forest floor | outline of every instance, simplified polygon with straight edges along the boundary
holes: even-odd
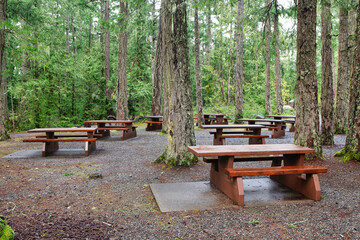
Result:
[[[167,136],[154,132],[146,132],[141,127],[136,138],[123,141],[111,141],[101,140],[97,141],[97,150],[88,157],[76,157],[0,158],[0,215],[4,216],[16,233],[16,239],[238,239],[360,239],[360,163],[353,161],[344,163],[339,159],[331,156],[344,146],[345,135],[336,135],[335,146],[323,147],[324,160],[316,160],[306,163],[322,165],[328,167],[328,173],[320,175],[322,201],[301,203],[243,207],[232,205],[228,207],[208,210],[161,213],[152,194],[149,183],[168,183],[208,181],[210,165],[199,160],[198,164],[188,168],[168,168],[161,164],[151,164],[161,154],[167,143]],[[26,133],[11,134],[11,139],[0,143],[0,157],[23,149],[41,149],[41,143],[23,143],[22,139],[31,135]],[[196,130],[197,145],[212,145],[212,137],[207,130]],[[266,143],[293,143],[293,133],[286,132],[286,136],[278,139],[267,139]],[[91,173],[102,173],[103,179],[88,179]],[[227,144],[247,144],[245,139],[235,139]],[[68,145],[64,143],[59,148],[74,147],[83,147],[81,143]]]

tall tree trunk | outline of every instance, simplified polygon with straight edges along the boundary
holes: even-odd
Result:
[[[350,94],[349,113],[348,118],[349,120],[348,125],[348,129],[345,146],[343,150],[345,154],[344,160],[348,160],[355,159],[360,161],[360,0],[359,1],[359,5],[357,9],[357,25],[355,33],[356,38],[355,41],[355,46],[354,50],[352,72],[351,79]]]
[[[172,37],[172,16],[171,12],[172,6],[172,0],[162,0],[161,2],[162,16],[163,14],[162,21],[162,42],[163,70],[164,92],[163,96],[164,104],[163,119],[162,132],[168,133],[168,129],[170,124],[170,102],[171,90],[170,83],[173,78],[173,70],[172,55],[173,53],[171,41]]]
[[[89,25],[88,40],[88,53],[92,52],[91,51],[91,47],[92,31],[92,15],[90,12],[89,21]]]
[[[107,23],[105,29],[105,40],[104,53],[105,57],[104,66],[105,88],[105,96],[106,94],[108,100],[110,100],[111,96],[111,94],[108,85],[110,81],[110,31],[108,26],[109,22],[109,11],[110,0],[105,0],[105,22]]]
[[[333,145],[334,141],[334,97],[333,82],[332,59],[331,32],[331,11],[330,13],[331,5],[330,0],[322,0],[321,3],[322,10],[321,11],[321,40],[322,46],[321,50],[322,62],[321,66],[322,72],[321,97],[321,143],[324,145]]]
[[[162,101],[161,102],[162,95],[163,76],[163,72],[162,39],[162,34],[163,36],[162,27],[162,21],[163,17],[161,11],[162,13],[162,9],[160,9],[159,23],[158,26],[157,39],[156,43],[155,64],[153,71],[153,75],[152,96],[151,109],[151,113],[153,116],[157,116],[161,115],[161,107]]]
[[[205,52],[206,52],[205,64],[210,64],[210,58],[211,40],[212,40],[211,37],[212,37],[211,34],[211,0],[208,0],[206,4],[207,8],[206,14],[207,28],[207,40]]]
[[[266,0],[267,10],[267,16],[265,24],[265,38],[266,42],[265,59],[265,111],[267,115],[272,113],[271,112],[271,105],[270,92],[271,94],[270,87],[270,54],[271,34],[271,25],[270,20],[271,22],[270,11],[270,0]]]
[[[316,0],[299,0],[297,8],[298,15],[297,20],[297,62],[296,66],[297,76],[295,88],[296,115],[295,144],[314,148],[316,155],[322,155],[322,149],[320,144],[319,131],[318,88],[317,90],[316,68],[316,10],[317,4]]]
[[[228,59],[228,73],[227,90],[227,98],[226,102],[228,106],[229,105],[230,99],[230,91],[231,75],[231,65],[232,43],[232,20],[230,23],[230,33],[229,42]]]
[[[335,123],[335,133],[340,134],[344,134],[346,131],[347,120],[349,105],[348,107],[349,95],[349,73],[351,68],[349,58],[349,50],[348,37],[349,33],[348,14],[348,1],[346,0],[340,3],[339,10],[339,20],[338,53],[338,70],[337,89],[336,100]]]
[[[242,118],[243,110],[243,84],[244,80],[243,57],[243,29],[244,1],[242,0],[238,0],[238,9],[237,18],[236,37],[237,44],[236,55],[236,78],[235,101],[235,122],[237,118]]]
[[[220,88],[222,100],[223,102],[225,101],[224,86],[223,66],[223,33],[223,24],[222,17],[220,17],[220,44],[219,42],[220,47],[219,51],[220,51],[219,71],[220,72],[219,77],[220,75]]]
[[[196,88],[196,93],[197,113],[197,123],[200,128],[204,123],[203,107],[202,94],[201,80],[200,73],[200,53],[199,32],[199,26],[198,13],[198,9],[197,5],[199,1],[195,0],[195,7],[194,22],[195,42],[195,68]]]
[[[171,104],[168,145],[162,156],[157,160],[160,160],[171,166],[189,166],[195,163],[198,159],[194,155],[187,150],[187,146],[195,145],[195,141],[194,126],[192,108],[191,85],[189,63],[189,57],[186,10],[186,0],[175,0],[176,4],[173,27],[174,31],[173,36],[173,54],[174,74],[174,78],[171,83]]]
[[[156,62],[155,64],[156,58],[156,51],[155,49],[156,39],[158,35],[156,37],[155,32],[156,21],[155,18],[155,0],[153,0],[152,3],[152,10],[151,14],[152,22],[152,26],[151,43],[151,64],[152,76],[152,80],[154,81],[155,68]],[[159,23],[160,21],[160,17],[162,16],[159,16]]]
[[[277,113],[282,115],[283,111],[283,104],[282,93],[281,78],[280,57],[279,36],[279,14],[277,0],[275,0],[275,11],[274,24],[275,44],[275,63],[276,83],[276,101]]]
[[[127,1],[123,0],[120,0],[120,22],[119,24],[120,32],[118,36],[119,45],[118,56],[118,85],[117,108],[117,119],[128,119],[128,111],[127,88],[127,71],[126,67],[127,63],[127,33],[126,29],[128,16]]]
[[[9,138],[9,134],[7,132],[6,124],[6,120],[8,116],[7,103],[7,83],[6,78],[4,75],[4,59],[5,37],[5,25],[2,25],[1,29],[0,30],[0,141],[5,140]],[[5,0],[1,0],[0,3],[0,23],[4,23],[6,19],[6,13],[7,1]]]

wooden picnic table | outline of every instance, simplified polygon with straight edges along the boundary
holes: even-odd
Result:
[[[121,133],[120,140],[125,140],[131,138],[136,137],[136,130],[137,126],[132,125],[137,121],[135,120],[88,120],[90,121],[85,121],[84,126],[89,127],[93,124],[97,124],[97,128],[96,135],[94,136],[103,137],[110,136],[110,132],[111,130],[122,131]]]
[[[295,122],[296,116],[288,115],[267,115],[266,117],[274,118],[275,119],[280,120],[284,120],[287,122],[285,123],[289,123],[291,124],[289,130],[289,132],[294,132],[295,130]]]
[[[247,124],[265,123],[269,123],[268,125],[264,124],[261,124],[270,127],[275,127],[273,128],[272,129],[272,138],[278,138],[284,136],[285,136],[286,122],[286,120],[270,119],[239,119],[236,121],[246,121],[249,123]]]
[[[150,121],[146,121],[147,125],[145,131],[151,131],[160,130],[162,129],[162,125],[163,121],[162,122],[163,116],[144,116],[144,118],[148,118],[149,120]]]
[[[205,125],[219,124],[221,125],[228,124],[228,118],[225,117],[225,114],[213,114],[208,113],[204,114]]]
[[[209,132],[213,134],[214,134],[214,139],[213,144],[216,145],[224,145],[225,143],[225,139],[228,138],[249,138],[249,144],[264,144],[265,142],[265,138],[269,136],[261,135],[261,129],[264,128],[269,128],[263,125],[257,125],[253,124],[243,125],[235,124],[237,125],[203,125],[202,128],[205,129],[214,129],[217,131],[213,132]],[[224,129],[246,129],[250,131],[224,131]]]
[[[244,188],[242,178],[245,176],[260,176],[269,175],[271,179],[276,181],[296,191],[301,193],[307,197],[314,200],[320,200],[320,185],[317,173],[324,173],[328,171],[325,167],[317,166],[304,166],[305,153],[314,153],[313,149],[292,144],[267,144],[265,145],[221,145],[199,146],[189,146],[188,150],[199,157],[218,157],[211,160],[210,181],[237,204],[243,206],[244,204]],[[253,161],[264,161],[265,160],[273,161],[270,167],[240,168],[234,168],[234,162]],[[301,174],[307,174],[304,176]]]
[[[29,139],[24,139],[23,142],[43,142],[42,152],[42,156],[45,157],[59,149],[59,142],[85,142],[85,156],[88,156],[92,151],[96,150],[96,138],[94,138],[94,134],[97,129],[96,127],[74,127],[70,128],[39,128],[33,129],[26,131],[29,133],[45,133],[45,135],[39,135],[35,138]],[[63,134],[65,133],[72,133],[70,134]],[[54,134],[56,133],[62,133],[60,134]],[[82,132],[84,134],[78,134]]]

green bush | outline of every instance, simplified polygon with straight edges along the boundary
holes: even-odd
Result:
[[[7,224],[4,218],[0,216],[0,240],[10,240],[14,239],[15,234],[11,227],[8,225]]]

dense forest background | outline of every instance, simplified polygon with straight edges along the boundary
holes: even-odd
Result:
[[[8,128],[13,131],[24,130],[34,127],[63,126],[82,124],[84,120],[105,118],[109,114],[116,114],[118,55],[118,36],[123,28],[119,11],[119,1],[69,0],[8,0],[7,9],[5,59],[4,75],[7,81],[7,95],[9,119]],[[282,90],[282,102],[285,106],[294,96],[294,89],[296,78],[296,6],[293,1],[279,1],[277,8],[261,0],[244,1],[244,45],[243,49],[244,69],[244,108],[243,117],[265,114],[265,72],[266,60],[270,62],[270,95],[272,112],[276,114],[275,41],[279,43]],[[204,107],[204,112],[220,112],[234,118],[236,42],[234,34],[237,10],[237,0],[205,0],[198,3],[202,94]],[[150,113],[151,109],[153,71],[155,63],[156,40],[160,11],[160,0],[128,0],[127,39],[127,91],[129,110],[129,115],[140,117]],[[194,36],[194,1],[188,1],[188,23],[189,53],[194,109],[196,104]],[[336,87],[338,56],[339,6],[334,3],[331,9],[334,81],[334,92]],[[270,17],[271,30],[270,59],[265,58],[266,46],[265,22]],[[321,48],[317,47],[317,76],[319,89],[321,84]],[[277,13],[280,17],[278,42],[274,34],[274,18]],[[318,32],[317,46],[321,46],[320,28]],[[109,3],[109,14],[107,19],[105,3]],[[107,53],[106,43],[107,33],[109,41],[109,49]],[[320,27],[320,11],[318,11],[318,26]],[[106,66],[106,53],[108,56],[109,66]],[[292,108],[284,113],[294,113]]]

